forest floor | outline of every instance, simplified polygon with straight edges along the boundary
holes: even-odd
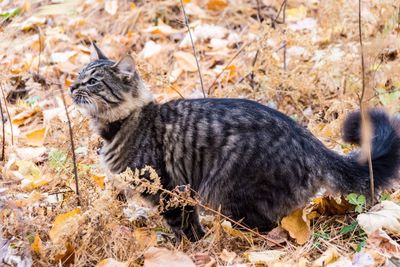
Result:
[[[341,141],[341,125],[346,114],[359,108],[362,89],[358,0],[325,1],[317,0],[291,0],[285,5],[283,0],[183,0],[197,52],[204,85],[200,83],[198,70],[179,1],[77,0],[54,1],[0,0],[0,84],[4,131],[0,131],[3,150],[0,183],[0,266],[221,266],[400,266],[400,185],[393,185],[392,190],[377,193],[377,203],[372,207],[365,197],[354,194],[328,197],[322,191],[304,208],[295,211],[280,222],[280,226],[266,235],[237,229],[235,224],[214,211],[201,217],[208,234],[196,244],[184,241],[174,245],[173,236],[158,214],[135,194],[126,202],[119,201],[106,173],[99,163],[98,148],[101,140],[90,131],[88,120],[72,105],[67,90],[80,70],[90,59],[90,43],[94,41],[112,59],[117,60],[128,53],[134,57],[142,77],[160,102],[178,98],[221,97],[248,98],[280,110],[309,129],[330,148],[346,154],[353,148]],[[400,111],[400,2],[387,0],[375,1],[363,0],[361,10],[363,49],[365,60],[365,104],[371,107],[380,106],[393,115]],[[65,107],[68,111],[74,137],[80,201],[78,207],[70,137]]]

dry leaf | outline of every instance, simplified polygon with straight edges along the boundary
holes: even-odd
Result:
[[[32,109],[26,110],[20,113],[13,117],[12,122],[12,124],[19,126],[28,124],[29,122],[33,120],[33,117],[42,117],[43,115],[41,109],[38,107]]]
[[[143,49],[140,53],[140,54],[143,59],[147,59],[155,56],[159,54],[160,53],[162,48],[161,45],[157,44],[153,41],[152,42],[151,40],[146,42]]]
[[[115,15],[117,13],[118,7],[118,0],[105,0],[105,5],[104,7],[105,11],[111,15]]]
[[[342,215],[349,211],[350,210],[354,209],[354,206],[350,204],[342,197],[336,198],[329,196],[324,196],[322,197],[318,197],[313,200],[313,202],[315,205],[312,210],[317,212],[321,215]],[[311,219],[308,215],[306,216],[310,219]]]
[[[303,5],[298,6],[300,7],[294,8],[288,8],[286,11],[287,21],[296,21],[304,19],[307,15],[307,8]]]
[[[190,258],[190,257],[183,253],[178,251],[171,251],[165,248],[161,248],[151,247],[144,254],[144,267],[158,267],[162,266],[175,267],[197,267]]]
[[[133,235],[136,241],[136,242],[139,246],[140,250],[153,246],[157,244],[157,238],[156,234],[153,230],[145,228],[135,228]]]
[[[250,252],[246,252],[244,255],[248,260],[250,263],[255,264],[265,264],[268,266],[278,261],[284,254],[285,256],[285,252],[276,250],[266,250],[268,251]]]
[[[43,157],[46,152],[46,148],[44,147],[19,147],[15,149],[15,151],[19,159],[27,161],[31,161],[36,162],[43,160]]]
[[[43,146],[46,130],[45,128],[40,128],[33,130],[25,134],[25,143],[28,145],[32,146],[39,147]]]
[[[369,212],[358,215],[357,218],[358,223],[363,230],[368,234],[374,232],[379,229],[385,229],[395,234],[400,234],[400,206],[395,203],[391,201],[382,201],[382,202],[374,206]]]
[[[63,63],[67,62],[70,58],[76,55],[78,53],[75,51],[66,51],[64,52],[55,52],[51,54],[51,61],[55,63]]]
[[[289,234],[292,238],[296,239],[296,242],[301,245],[305,243],[309,240],[310,236],[310,229],[309,220],[305,218],[304,213],[302,209],[297,209],[289,215],[283,218],[281,222],[281,227],[289,232]]]
[[[105,175],[101,175],[93,174],[91,177],[91,178],[97,186],[101,188],[103,190],[105,188],[105,184],[104,179],[105,181]]]
[[[42,240],[40,238],[38,234],[36,234],[33,242],[31,245],[31,247],[32,251],[36,253],[37,254],[41,254],[43,250],[42,244]]]
[[[71,225],[76,224],[77,224],[77,220],[80,216],[81,211],[80,208],[75,208],[75,209],[69,212],[57,215],[57,216],[54,221],[51,230],[49,231],[49,235],[52,242],[57,243],[61,241],[63,241],[64,237],[70,233],[70,229]]]
[[[192,72],[198,71],[197,70],[197,66],[195,57],[190,53],[181,51],[177,51],[174,55],[177,63],[180,68],[185,71]]]
[[[220,11],[226,8],[228,4],[228,1],[226,0],[208,0],[207,5],[207,9],[215,11]]]
[[[393,255],[400,258],[400,244],[393,240],[386,232],[381,229],[378,229],[373,232],[369,234],[369,236],[367,240],[367,242],[370,246],[369,247],[374,249],[378,249],[379,251]]]
[[[15,162],[18,168],[18,171],[14,172],[14,175],[21,178],[21,185],[22,189],[27,190],[32,190],[48,183],[52,180],[43,176],[39,168],[32,162],[30,161],[20,160]]]
[[[116,260],[112,258],[108,258],[103,260],[102,260],[95,266],[98,267],[129,267],[129,262],[121,262]]]
[[[170,26],[165,24],[161,24],[159,25],[150,27],[144,30],[143,31],[143,32],[155,34],[161,34],[168,35],[179,32],[177,31],[179,30],[174,29]]]
[[[234,251],[230,252],[225,249],[224,248],[222,252],[219,256],[222,260],[228,264],[232,264],[234,261],[237,255]]]
[[[321,257],[316,260],[312,265],[314,267],[321,267],[326,266],[331,263],[335,262],[340,256],[335,248],[330,248],[324,252],[321,256]]]

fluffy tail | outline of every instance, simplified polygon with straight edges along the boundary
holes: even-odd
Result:
[[[369,111],[373,131],[371,153],[375,188],[380,189],[388,185],[390,181],[399,176],[398,173],[400,165],[400,121],[396,119],[392,119],[382,110],[374,109]],[[340,179],[336,183],[337,188],[342,192],[357,192],[366,194],[370,193],[369,171],[368,162],[360,162],[360,151],[356,150],[351,152],[345,159],[345,165],[339,164],[335,168],[341,172]],[[361,143],[361,116],[360,112],[353,112],[346,118],[343,129],[343,137],[344,141],[360,145]]]

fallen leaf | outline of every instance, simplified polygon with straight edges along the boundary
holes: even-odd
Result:
[[[66,51],[64,52],[55,52],[51,54],[51,61],[55,63],[63,63],[67,62],[70,58],[76,55],[78,53],[75,51]]]
[[[98,267],[129,267],[129,262],[121,262],[116,260],[112,258],[108,258],[103,260],[102,260],[95,266]]]
[[[137,244],[138,244],[140,249],[142,250],[149,247],[153,246],[157,244],[157,237],[155,231],[145,228],[135,228],[133,235]]]
[[[174,29],[170,26],[165,24],[161,24],[159,25],[150,27],[144,30],[143,31],[143,32],[155,34],[161,34],[168,35],[179,32],[177,31],[179,30]]]
[[[36,253],[37,254],[41,254],[43,250],[42,244],[42,240],[40,238],[38,234],[36,234],[33,242],[31,245],[31,247],[32,251]]]
[[[336,198],[329,196],[325,196],[321,197],[317,197],[312,201],[315,205],[313,209],[311,210],[316,211],[321,215],[342,215],[349,211],[350,210],[354,209],[354,206],[350,204],[342,197]]]
[[[13,124],[17,126],[25,125],[29,123],[29,122],[33,120],[33,117],[42,117],[43,115],[41,109],[38,107],[32,109],[26,110],[14,116],[13,115],[12,124]]]
[[[177,51],[174,55],[177,63],[180,68],[185,71],[192,72],[198,71],[197,70],[197,65],[195,57],[190,53],[181,51]]]
[[[255,264],[265,264],[268,266],[276,262],[284,255],[285,255],[285,252],[276,250],[266,250],[268,251],[250,252],[246,252],[244,255],[250,263]]]
[[[400,244],[393,240],[386,232],[381,229],[378,229],[373,232],[369,234],[369,236],[367,240],[367,244],[369,244],[369,247],[374,249],[378,249],[380,251],[384,253],[389,253],[389,254],[400,258]]]
[[[305,18],[307,14],[307,8],[303,5],[298,6],[300,7],[292,8],[288,8],[286,11],[286,16],[287,21],[296,21],[301,20]]]
[[[43,157],[46,152],[46,148],[44,147],[19,147],[15,149],[15,151],[19,159],[27,161],[31,161],[35,162],[42,161],[43,159]]]
[[[194,264],[195,263],[197,267],[217,267],[217,263],[216,260],[207,253],[197,253],[193,256],[194,260]]]
[[[273,246],[274,246],[277,244],[281,244],[287,241],[288,237],[288,233],[283,228],[279,227],[275,227],[275,228],[268,232],[267,234],[267,238],[270,240],[274,241],[274,243],[271,242],[267,240],[267,244],[272,247]]]
[[[39,129],[35,129],[25,134],[25,143],[28,145],[38,147],[43,146],[46,130],[45,128],[37,128]]]
[[[93,174],[91,177],[91,178],[98,187],[103,190],[105,188],[105,184],[104,179],[105,181],[105,175],[101,175]]]
[[[395,234],[400,234],[400,206],[395,203],[391,201],[383,201],[373,207],[372,207],[370,211],[366,213],[360,214],[357,217],[357,221],[361,228],[368,234],[374,232],[379,229],[385,229]]]
[[[162,48],[161,45],[157,44],[153,41],[152,42],[151,40],[146,42],[143,49],[140,53],[140,54],[143,59],[147,59],[155,56],[159,54],[160,53]]]
[[[232,264],[234,261],[237,255],[236,253],[232,251],[232,252],[227,251],[229,250],[223,249],[222,253],[219,256],[222,260],[228,264]]]
[[[80,208],[76,208],[72,210],[72,211],[60,214],[56,217],[53,223],[53,225],[50,231],[49,230],[49,235],[52,242],[57,243],[63,240],[64,238],[70,231],[71,224],[75,224],[77,220],[80,216],[81,211]]]
[[[36,188],[46,184],[52,180],[43,176],[39,168],[33,162],[29,161],[21,160],[15,161],[18,168],[18,171],[14,173],[17,177],[22,177],[21,184],[22,189],[27,190],[32,190]]]
[[[105,0],[105,5],[104,7],[105,11],[111,15],[115,15],[118,9],[118,0]]]
[[[178,251],[172,251],[165,248],[150,247],[144,254],[144,267],[158,267],[162,266],[175,267],[197,267],[190,258],[190,257],[183,253]]]
[[[44,25],[46,21],[46,17],[44,17],[32,16],[21,24],[20,29],[23,31],[27,31],[35,27]]]
[[[281,222],[281,227],[289,232],[289,235],[296,240],[297,243],[301,245],[305,243],[309,240],[310,236],[310,225],[309,220],[305,218],[304,213],[302,209],[297,209],[289,215],[283,218]]]
[[[335,262],[340,256],[335,248],[330,248],[324,252],[317,260],[313,262],[312,266],[315,267],[322,267],[326,266],[331,263]]]
[[[207,9],[215,11],[220,11],[226,8],[228,4],[228,1],[226,0],[208,0],[207,5]]]

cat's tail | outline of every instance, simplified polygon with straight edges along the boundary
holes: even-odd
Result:
[[[398,177],[398,173],[400,165],[400,120],[394,118],[390,118],[384,111],[377,109],[373,109],[368,112],[372,126],[371,154],[374,182],[375,188],[380,189],[388,185],[390,181]],[[355,150],[344,158],[345,164],[336,166],[341,174],[335,184],[337,189],[343,193],[356,192],[366,194],[370,193],[370,180],[368,160],[361,160],[360,150]],[[345,142],[361,145],[361,116],[360,112],[355,112],[348,115],[343,126],[343,138]]]

